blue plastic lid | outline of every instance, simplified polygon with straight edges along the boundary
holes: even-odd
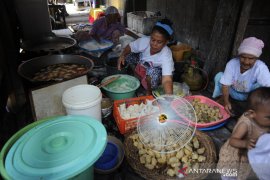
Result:
[[[27,132],[16,141],[9,151],[6,157],[5,164],[6,171],[12,179],[25,179],[29,180],[34,179],[67,179],[76,176],[94,164],[102,154],[105,149],[107,142],[107,134],[103,125],[98,121],[86,116],[62,116],[38,125]]]

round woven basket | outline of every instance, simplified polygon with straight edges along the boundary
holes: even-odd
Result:
[[[132,139],[128,137],[136,133],[137,133],[137,131],[133,131],[125,135],[125,137],[124,146],[127,160],[130,165],[134,170],[137,173],[142,177],[146,179],[153,180],[168,180],[179,179],[179,177],[175,176],[176,177],[171,177],[166,174],[166,169],[167,165],[163,166],[158,169],[148,170],[144,165],[140,163],[140,159],[137,147],[134,146],[133,143]],[[205,163],[201,164],[199,168],[204,169],[211,169],[215,167],[216,161],[216,150],[214,144],[212,140],[209,136],[202,132],[198,130],[197,130],[195,134],[195,135],[199,141],[202,147],[205,147],[205,151],[203,155],[207,158]],[[206,173],[191,173],[186,176],[186,177],[180,179],[187,180],[200,180],[205,178],[209,175]]]

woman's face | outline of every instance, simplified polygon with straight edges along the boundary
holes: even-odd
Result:
[[[168,40],[160,33],[156,31],[152,32],[150,39],[150,48],[151,54],[155,54],[162,50],[163,47],[167,44]]]
[[[258,58],[253,55],[247,54],[241,54],[240,57],[240,68],[241,72],[244,72],[251,68],[252,68],[255,63],[257,59]]]

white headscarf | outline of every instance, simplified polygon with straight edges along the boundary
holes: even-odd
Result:
[[[242,43],[240,45],[238,49],[238,54],[240,55],[245,53],[248,54],[253,55],[257,57],[260,57],[261,53],[262,55],[262,50],[264,46],[264,44],[262,40],[258,39],[255,37],[251,37],[244,39]]]
[[[270,169],[269,171],[270,163],[270,134],[263,134],[258,140],[256,144],[256,147],[248,151],[248,158],[253,170],[256,174],[260,180],[269,180],[270,178]]]

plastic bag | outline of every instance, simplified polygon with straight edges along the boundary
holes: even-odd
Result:
[[[173,82],[173,93],[174,95],[182,97],[190,95],[190,89],[189,87],[185,82],[181,83],[177,82]],[[154,97],[158,97],[164,94],[165,94],[164,90],[162,86],[163,85],[159,86],[156,90],[152,91],[152,93]]]

